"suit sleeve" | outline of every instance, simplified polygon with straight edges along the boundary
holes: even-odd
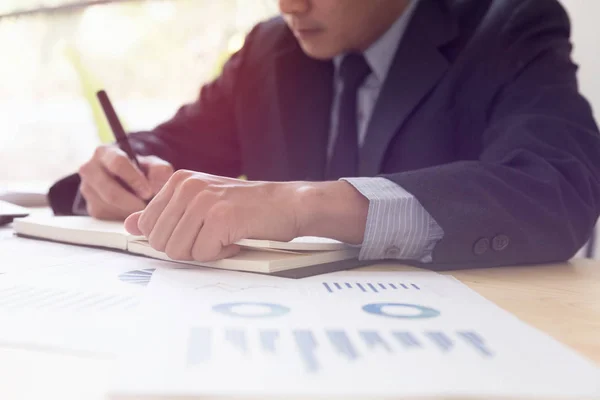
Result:
[[[478,160],[462,161],[430,168],[385,176],[414,195],[444,230],[444,238],[435,246],[432,265],[426,267],[440,270],[461,267],[478,267],[563,261],[573,256],[591,234],[599,213],[600,139],[589,105],[579,92],[576,77],[576,67],[571,60],[570,30],[568,18],[557,2],[535,2],[546,7],[523,7],[514,14],[504,35],[506,42],[500,63],[508,78],[490,106],[487,127],[481,134],[482,149]]]
[[[155,155],[170,162],[177,169],[189,169],[224,176],[236,177],[242,174],[234,100],[238,81],[243,78],[243,67],[245,56],[258,28],[256,28],[247,36],[245,46],[230,58],[217,79],[201,88],[198,98],[192,103],[181,107],[172,119],[147,132],[137,132],[129,135],[134,152],[141,155]],[[49,202],[56,215],[68,215],[73,214],[80,181],[79,177],[76,173],[56,183],[49,192]],[[75,207],[83,211],[82,203]]]

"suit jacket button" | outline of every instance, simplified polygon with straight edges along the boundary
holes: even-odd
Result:
[[[510,242],[510,240],[508,236],[504,235],[498,235],[493,238],[492,243],[492,248],[496,251],[501,251],[505,250],[508,246]]]
[[[393,259],[398,258],[400,254],[400,249],[396,247],[391,247],[387,249],[385,254],[386,256],[386,258]]]
[[[473,249],[473,253],[476,255],[482,255],[487,252],[490,246],[490,240],[487,238],[480,238],[474,245]]]

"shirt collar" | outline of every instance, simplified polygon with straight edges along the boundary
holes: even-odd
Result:
[[[364,53],[365,58],[371,68],[372,72],[379,82],[384,82],[386,78],[401,40],[413,15],[419,0],[412,0],[405,11],[384,34],[371,45]],[[345,54],[334,57],[334,62],[337,72],[345,55]]]

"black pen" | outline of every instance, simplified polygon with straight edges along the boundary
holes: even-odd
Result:
[[[140,171],[144,172],[133,150],[121,123],[111,103],[107,94],[103,89],[97,93],[97,97],[106,116],[119,148],[125,152],[130,160],[137,166]]]

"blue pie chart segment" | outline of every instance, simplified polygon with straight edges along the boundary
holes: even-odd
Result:
[[[258,302],[237,302],[235,303],[225,303],[216,305],[212,307],[213,311],[228,316],[238,318],[260,319],[267,318],[274,318],[282,316],[290,312],[289,308],[279,304]]]
[[[437,310],[432,308],[419,305],[400,303],[371,303],[362,307],[363,311],[373,315],[389,318],[398,319],[426,319],[438,317],[441,313]]]

